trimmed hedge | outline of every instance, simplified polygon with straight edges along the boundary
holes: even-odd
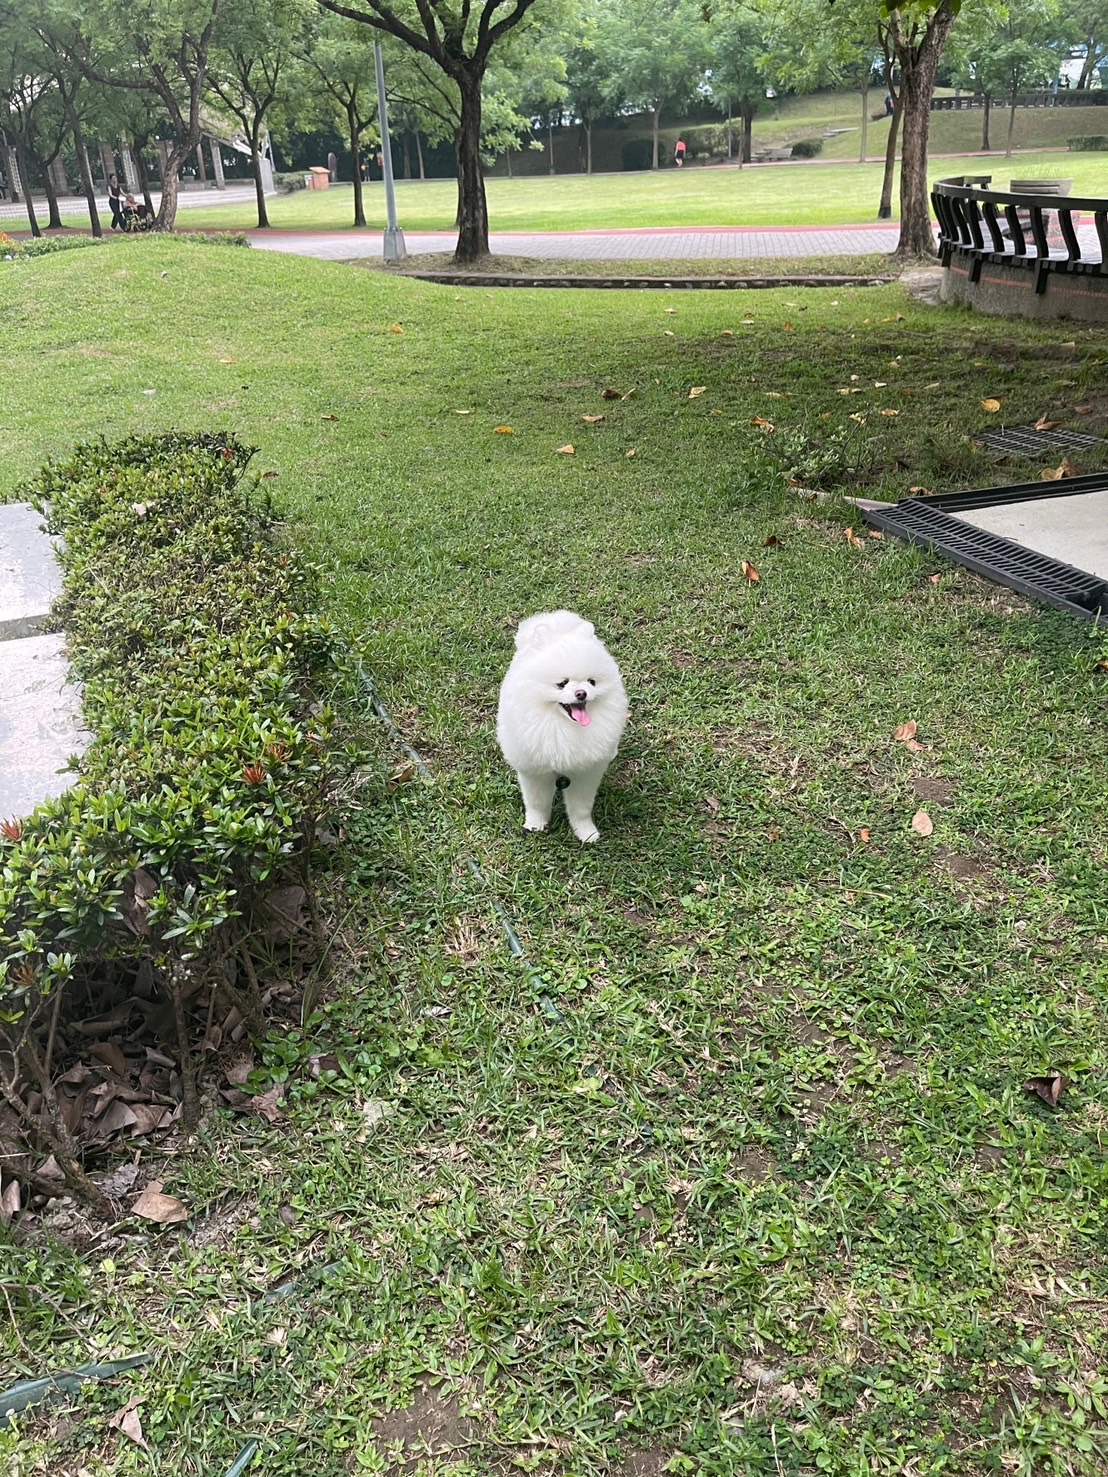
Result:
[[[1089,135],[1080,137],[1067,139],[1067,144],[1069,151],[1080,152],[1095,152],[1108,151],[1108,136],[1102,135]]]
[[[822,152],[824,140],[820,138],[806,138],[795,141],[791,147],[791,158],[812,158],[817,156]]]
[[[253,452],[229,435],[162,435],[82,446],[63,464],[49,464],[22,494],[45,512],[48,530],[60,536],[65,591],[55,613],[65,630],[72,667],[84,684],[84,716],[92,737],[69,792],[0,828],[0,1019],[29,1025],[41,1003],[89,959],[148,960],[163,985],[186,960],[210,965],[236,946],[256,892],[270,888],[310,842],[328,779],[329,712],[316,701],[332,667],[332,633],[314,611],[317,578],[276,535],[270,502],[244,474]]]

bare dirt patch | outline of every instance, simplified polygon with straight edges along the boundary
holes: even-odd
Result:
[[[953,781],[939,778],[918,776],[913,778],[912,783],[913,793],[921,800],[933,804],[942,804],[948,802],[956,787]]]
[[[388,1473],[397,1475],[411,1471],[422,1458],[446,1457],[472,1444],[478,1432],[474,1421],[462,1414],[459,1400],[428,1385],[421,1385],[410,1405],[374,1419],[369,1423],[373,1441],[381,1452],[391,1457]]]

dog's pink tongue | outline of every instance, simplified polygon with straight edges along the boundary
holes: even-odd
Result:
[[[591,716],[584,707],[578,708],[571,708],[571,715],[574,720],[582,726],[588,726],[591,721]]]

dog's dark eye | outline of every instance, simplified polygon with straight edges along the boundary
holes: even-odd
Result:
[[[567,685],[569,679],[564,679],[556,684],[556,685],[559,690],[564,689]]]
[[[595,687],[596,683],[595,679],[587,679],[589,685]]]

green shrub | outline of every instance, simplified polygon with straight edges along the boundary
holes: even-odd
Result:
[[[233,947],[258,889],[269,889],[307,845],[328,779],[329,712],[317,702],[331,666],[332,636],[314,612],[315,576],[277,537],[269,502],[243,476],[252,451],[223,433],[138,438],[80,446],[64,464],[49,464],[23,494],[45,513],[49,531],[60,536],[65,589],[55,612],[66,632],[71,665],[84,685],[84,717],[92,737],[69,792],[0,828],[0,1020],[30,1022],[45,998],[68,981],[82,959],[148,960],[163,985],[186,960],[211,964]]]
[[[235,247],[251,247],[252,243],[249,237],[243,232],[184,232],[175,234],[176,239],[196,244]]]
[[[624,142],[621,149],[621,167],[624,172],[647,170],[652,167],[653,152],[651,137],[635,137]]]
[[[90,236],[72,236],[68,237],[42,237],[24,241],[15,241],[8,237],[0,237],[0,256],[11,259],[28,259],[78,249],[103,245],[106,238],[97,238]]]
[[[1108,136],[1102,135],[1090,135],[1077,138],[1071,138],[1067,140],[1068,150],[1076,152],[1095,152],[1108,151]]]
[[[690,127],[680,135],[685,141],[689,156],[707,158],[726,155],[727,142],[726,126],[722,124],[707,124]],[[677,134],[668,145],[668,154],[672,157]]]
[[[822,151],[824,140],[820,138],[808,138],[798,140],[791,145],[791,158],[812,158],[818,156]]]
[[[274,172],[274,183],[278,193],[292,193],[305,188],[305,171],[300,171]]]

